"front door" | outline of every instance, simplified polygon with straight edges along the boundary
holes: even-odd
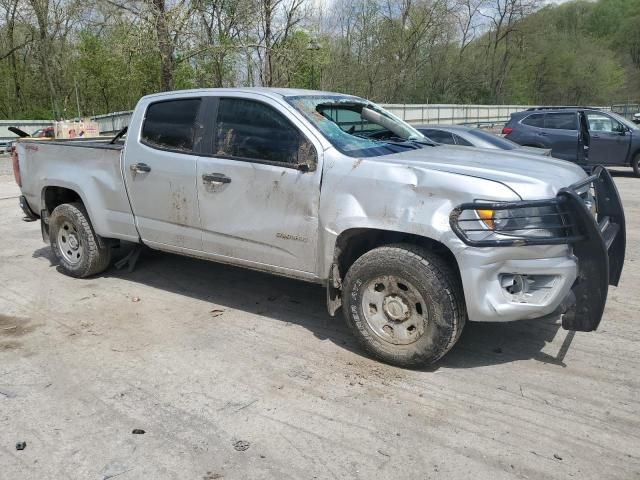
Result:
[[[217,119],[211,127],[213,132],[209,154],[199,157],[197,168],[197,184],[204,251],[215,257],[258,267],[266,265],[277,267],[284,271],[298,271],[313,275],[316,267],[321,168],[318,164],[318,149],[314,146],[311,135],[301,132],[307,127],[293,124],[287,117],[285,107],[257,94],[244,94],[240,97],[227,97],[216,100]],[[300,163],[305,163],[308,167],[299,167]]]
[[[200,98],[180,98],[167,101],[150,102],[146,109],[140,108],[138,114],[145,118],[133,119],[132,124],[143,124],[140,132],[129,131],[129,138],[124,155],[124,177],[138,231],[143,241],[149,245],[172,250],[202,250],[202,245],[198,212],[196,183],[197,156],[195,152],[199,146],[201,129],[197,128],[200,106],[202,102]]]
[[[623,165],[626,161],[631,137],[624,126],[619,122],[605,113],[596,111],[586,111],[586,117],[589,130],[590,142],[588,153],[588,163],[591,165]]]

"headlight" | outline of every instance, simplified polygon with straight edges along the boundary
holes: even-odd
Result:
[[[552,237],[557,236],[560,231],[565,228],[564,223],[556,208],[551,206],[546,206],[542,207],[534,207],[503,210],[491,210],[485,209],[475,210],[478,217],[487,229],[499,234],[507,236],[520,236],[525,235],[533,237]]]

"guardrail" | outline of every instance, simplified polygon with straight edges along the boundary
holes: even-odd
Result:
[[[92,117],[92,120],[98,123],[99,130],[101,134],[114,134],[118,132],[126,126],[128,126],[130,118],[133,112],[131,111],[121,111]]]
[[[9,127],[16,127],[30,134],[32,134],[39,129],[53,126],[53,121],[47,120],[0,120],[0,140],[11,140],[16,138],[16,135],[8,130]]]
[[[470,105],[448,104],[384,104],[383,107],[398,117],[412,124],[460,124],[491,127],[497,124],[501,125],[507,122],[511,114],[533,107],[529,105]]]
[[[400,118],[414,125],[425,124],[461,124],[482,127],[500,127],[509,120],[511,114],[533,107],[532,105],[477,105],[445,104],[381,104],[384,108]],[[129,123],[132,111],[120,111],[92,117],[91,119],[98,123],[100,134],[107,135],[115,134]],[[16,126],[30,133],[42,127],[51,126],[54,122],[43,120],[0,120],[0,139],[10,139],[16,137],[6,129],[10,126]],[[640,104],[632,103],[625,104],[615,104],[600,109],[613,111],[630,119],[634,113],[640,112]]]
[[[512,113],[524,110],[532,106],[526,105],[468,105],[446,104],[382,104],[381,106],[398,117],[412,124],[463,124],[489,127],[506,123]],[[127,125],[131,115],[132,111],[123,111],[92,117],[92,120],[97,121],[101,133],[106,134],[115,133]]]

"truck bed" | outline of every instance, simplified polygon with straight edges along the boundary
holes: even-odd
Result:
[[[63,188],[90,197],[91,201],[87,198],[81,198],[88,212],[96,233],[106,238],[118,238],[131,241],[139,241],[121,170],[121,152],[124,146],[122,142],[110,143],[111,138],[98,139],[38,140],[26,138],[18,141],[16,147],[22,182],[22,192],[31,210],[38,215],[45,208],[47,195],[58,195]]]

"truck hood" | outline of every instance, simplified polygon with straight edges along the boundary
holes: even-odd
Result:
[[[554,197],[560,189],[579,181],[587,176],[583,169],[573,163],[540,155],[521,153],[516,150],[504,151],[500,150],[440,145],[434,147],[426,146],[424,148],[378,157],[392,163],[399,163],[462,175],[476,177],[498,182],[508,187],[524,200],[544,199]]]

